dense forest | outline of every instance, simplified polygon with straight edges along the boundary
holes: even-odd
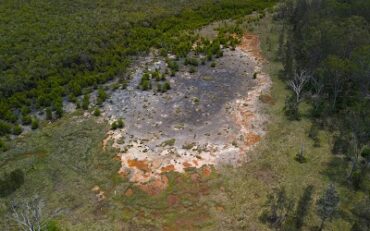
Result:
[[[308,116],[313,122],[309,135],[319,147],[317,135],[319,129],[326,129],[333,133],[335,140],[332,150],[334,154],[347,160],[348,165],[340,168],[346,168],[348,173],[347,180],[347,187],[368,192],[370,152],[370,1],[364,0],[355,0],[345,1],[337,0],[323,1],[317,0],[311,1],[300,0],[296,1],[285,1],[280,7],[276,19],[283,21],[283,28],[280,35],[279,56],[284,65],[284,71],[282,77],[291,91],[291,96],[286,99],[285,112],[289,119],[298,120],[303,116]],[[353,230],[366,230],[370,227],[368,222],[369,216],[368,209],[362,209],[360,213],[363,217],[353,226]],[[310,109],[309,115],[302,115],[299,109],[308,105]]]
[[[204,0],[200,1],[132,1],[122,0],[106,1],[102,0],[86,1],[63,1],[51,2],[43,0],[31,1],[11,1],[3,1],[0,6],[0,45],[0,135],[4,135],[9,133],[18,134],[22,131],[17,124],[21,123],[25,125],[38,123],[36,119],[30,116],[30,111],[39,111],[46,108],[47,117],[52,118],[54,113],[59,118],[63,113],[63,100],[67,99],[75,103],[78,97],[86,93],[86,87],[95,87],[115,78],[120,78],[124,81],[125,73],[132,56],[148,52],[150,48],[158,48],[162,54],[172,53],[180,57],[186,56],[195,40],[195,36],[191,31],[216,20],[241,16],[271,6],[275,1],[260,1],[256,0],[240,1],[225,0],[219,1]]]

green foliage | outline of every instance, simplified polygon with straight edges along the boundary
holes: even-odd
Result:
[[[291,96],[286,98],[284,110],[285,114],[289,120],[299,120],[300,118],[300,116],[298,106],[294,97],[295,96]]]
[[[162,142],[160,146],[164,147],[169,146],[173,146],[175,144],[176,140],[176,139],[173,138],[173,139],[166,140]]]
[[[164,93],[171,89],[170,84],[168,81],[166,81],[162,84],[157,84],[157,91],[163,93]]]
[[[59,226],[57,222],[55,220],[51,220],[47,222],[46,227],[46,231],[62,231],[62,230]]]
[[[46,107],[46,119],[48,120],[52,120],[53,118],[52,114],[52,110],[48,107],[47,109]]]
[[[32,118],[31,127],[33,130],[38,128],[39,126],[39,120],[36,118],[34,117]]]
[[[4,141],[0,139],[0,151],[4,151],[8,148],[7,147]]]
[[[23,131],[22,127],[17,124],[13,127],[13,129],[12,133],[15,135],[20,135]]]
[[[363,157],[368,164],[370,161],[370,147],[368,146],[366,146],[362,149],[361,153],[362,159]]]
[[[83,97],[82,102],[82,109],[84,110],[88,110],[90,102],[90,96],[87,94],[86,93]]]
[[[97,104],[100,105],[107,99],[107,95],[104,89],[103,88],[99,88],[97,94]]]
[[[189,70],[189,73],[195,73],[197,71],[195,67],[193,66],[191,66]]]
[[[179,71],[179,67],[177,62],[172,60],[167,60],[167,64],[168,66],[171,70],[171,71],[175,72]]]
[[[94,111],[93,115],[97,117],[101,115],[101,112],[99,108],[96,108]]]
[[[11,133],[11,126],[8,122],[0,120],[0,136],[1,136]]]
[[[118,127],[117,123],[115,120],[111,125],[111,129],[114,130],[116,130]]]
[[[123,128],[124,126],[124,122],[122,118],[121,118],[117,120],[117,128]]]
[[[118,120],[113,122],[111,125],[111,129],[114,130],[121,128],[125,127],[124,126],[124,122],[122,118],[118,119]]]
[[[190,57],[186,57],[186,58],[184,62],[185,66],[186,65],[198,66],[199,64],[198,60],[196,58]]]
[[[30,125],[32,122],[32,117],[30,115],[26,114],[27,115],[23,115],[22,118],[22,124],[25,125]]]
[[[152,88],[152,85],[150,79],[150,74],[148,73],[144,73],[144,75],[142,76],[138,87],[142,90],[144,91],[148,90]]]

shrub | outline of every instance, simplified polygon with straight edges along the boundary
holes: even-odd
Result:
[[[46,119],[48,120],[52,120],[53,118],[52,114],[52,110],[49,108],[47,108],[46,111]]]
[[[167,80],[163,85],[163,91],[165,92],[171,89],[170,84]]]
[[[295,160],[299,162],[300,163],[305,163],[306,161],[306,157],[304,155],[304,150],[303,145],[300,150],[296,155]]]
[[[175,72],[177,72],[179,69],[178,63],[175,61],[167,61],[167,64],[170,69]]]
[[[100,88],[98,89],[97,104],[100,105],[107,99],[107,95],[105,91],[103,90],[105,89]]]
[[[96,108],[94,111],[93,115],[97,117],[101,115],[101,110],[100,112],[99,108]]]
[[[353,186],[356,190],[360,189],[363,177],[362,172],[360,170],[356,170],[352,175],[351,180]]]
[[[22,118],[22,123],[23,125],[27,125],[31,124],[32,120],[32,117],[29,115],[24,115]]]
[[[308,135],[310,139],[311,138],[314,142],[314,146],[316,147],[320,147],[320,141],[318,136],[319,130],[317,126],[316,125],[312,125],[311,127]]]
[[[0,139],[0,151],[6,151],[7,147],[6,149],[6,145],[4,141]]]
[[[122,118],[121,118],[117,120],[117,128],[123,128],[124,126],[124,122]]]
[[[286,99],[284,108],[285,114],[289,120],[299,120],[300,118],[299,112],[298,110],[298,106],[294,97],[292,95],[291,97],[287,97]]]
[[[113,130],[116,130],[118,128],[117,123],[118,122],[114,121],[111,126],[112,131]]]
[[[31,128],[33,129],[33,130],[38,128],[39,126],[39,122],[37,118],[32,118]]]
[[[21,134],[23,130],[22,127],[17,124],[13,127],[13,129],[12,133],[15,135],[20,135]]]
[[[144,91],[151,89],[150,75],[147,73],[145,73],[142,77],[140,81],[138,88],[139,86],[139,90],[140,89]]]
[[[211,65],[212,68],[216,67],[216,63],[214,62],[212,62]]]
[[[195,58],[191,58],[187,57],[185,60],[185,65],[187,65],[198,66],[199,64],[198,60]]]
[[[190,67],[189,72],[190,73],[195,73],[196,71],[195,67],[191,66],[193,67]]]

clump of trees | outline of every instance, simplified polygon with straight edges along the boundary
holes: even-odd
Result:
[[[342,161],[346,167],[347,177],[343,177],[343,184],[348,186],[352,190],[362,190],[367,192],[369,181],[368,148],[370,144],[370,48],[370,2],[361,0],[347,1],[334,0],[330,1],[322,1],[288,0],[281,4],[275,18],[282,24],[282,28],[279,40],[279,59],[283,62],[284,69],[281,78],[286,81],[291,94],[286,100],[284,111],[290,120],[298,120],[303,116],[307,116],[313,123],[308,135],[313,139],[315,147],[320,145],[318,134],[320,129],[325,129],[334,133],[333,154],[343,157]],[[318,204],[318,212],[322,220],[321,229],[325,222],[331,218],[333,211],[337,208],[338,200],[334,189],[331,185]],[[311,105],[304,115],[300,111],[300,105],[304,101]],[[343,164],[332,168],[343,168]]]
[[[304,188],[302,196],[299,199],[297,203],[295,201],[286,191],[284,187],[276,189],[269,195],[265,206],[266,208],[260,217],[261,221],[267,224],[272,228],[278,230],[301,230],[304,225],[307,216],[313,204],[312,202],[314,190],[313,185],[309,185]],[[337,211],[339,203],[339,196],[333,184],[329,184],[328,188],[323,193],[316,202],[316,212],[321,221],[318,226],[318,230],[322,230],[326,221],[331,220]]]

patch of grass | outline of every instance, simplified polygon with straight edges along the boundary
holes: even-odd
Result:
[[[167,141],[162,142],[160,146],[164,147],[167,146],[173,146],[175,144],[176,140],[177,139],[172,138],[174,139],[165,140]]]
[[[197,143],[194,142],[190,143],[186,143],[181,147],[184,149],[189,150],[193,148],[196,144]]]
[[[104,216],[95,216],[93,210],[99,205],[94,194],[91,190],[96,184],[105,191],[108,197],[114,190],[118,183],[112,176],[118,176],[117,172],[120,166],[120,162],[113,159],[115,152],[110,148],[103,150],[101,144],[109,127],[105,124],[95,122],[94,118],[86,119],[79,112],[67,116],[56,122],[28,134],[9,143],[9,150],[1,154],[0,161],[0,175],[6,172],[10,172],[20,168],[24,173],[24,183],[14,192],[5,198],[0,198],[0,227],[15,227],[13,223],[6,219],[7,209],[6,203],[12,199],[29,198],[38,194],[45,204],[42,214],[48,214],[57,209],[69,212],[63,212],[56,218],[61,227],[76,230],[73,224],[77,221],[86,224],[94,224],[96,219],[100,219]],[[123,180],[120,185],[125,184]]]

